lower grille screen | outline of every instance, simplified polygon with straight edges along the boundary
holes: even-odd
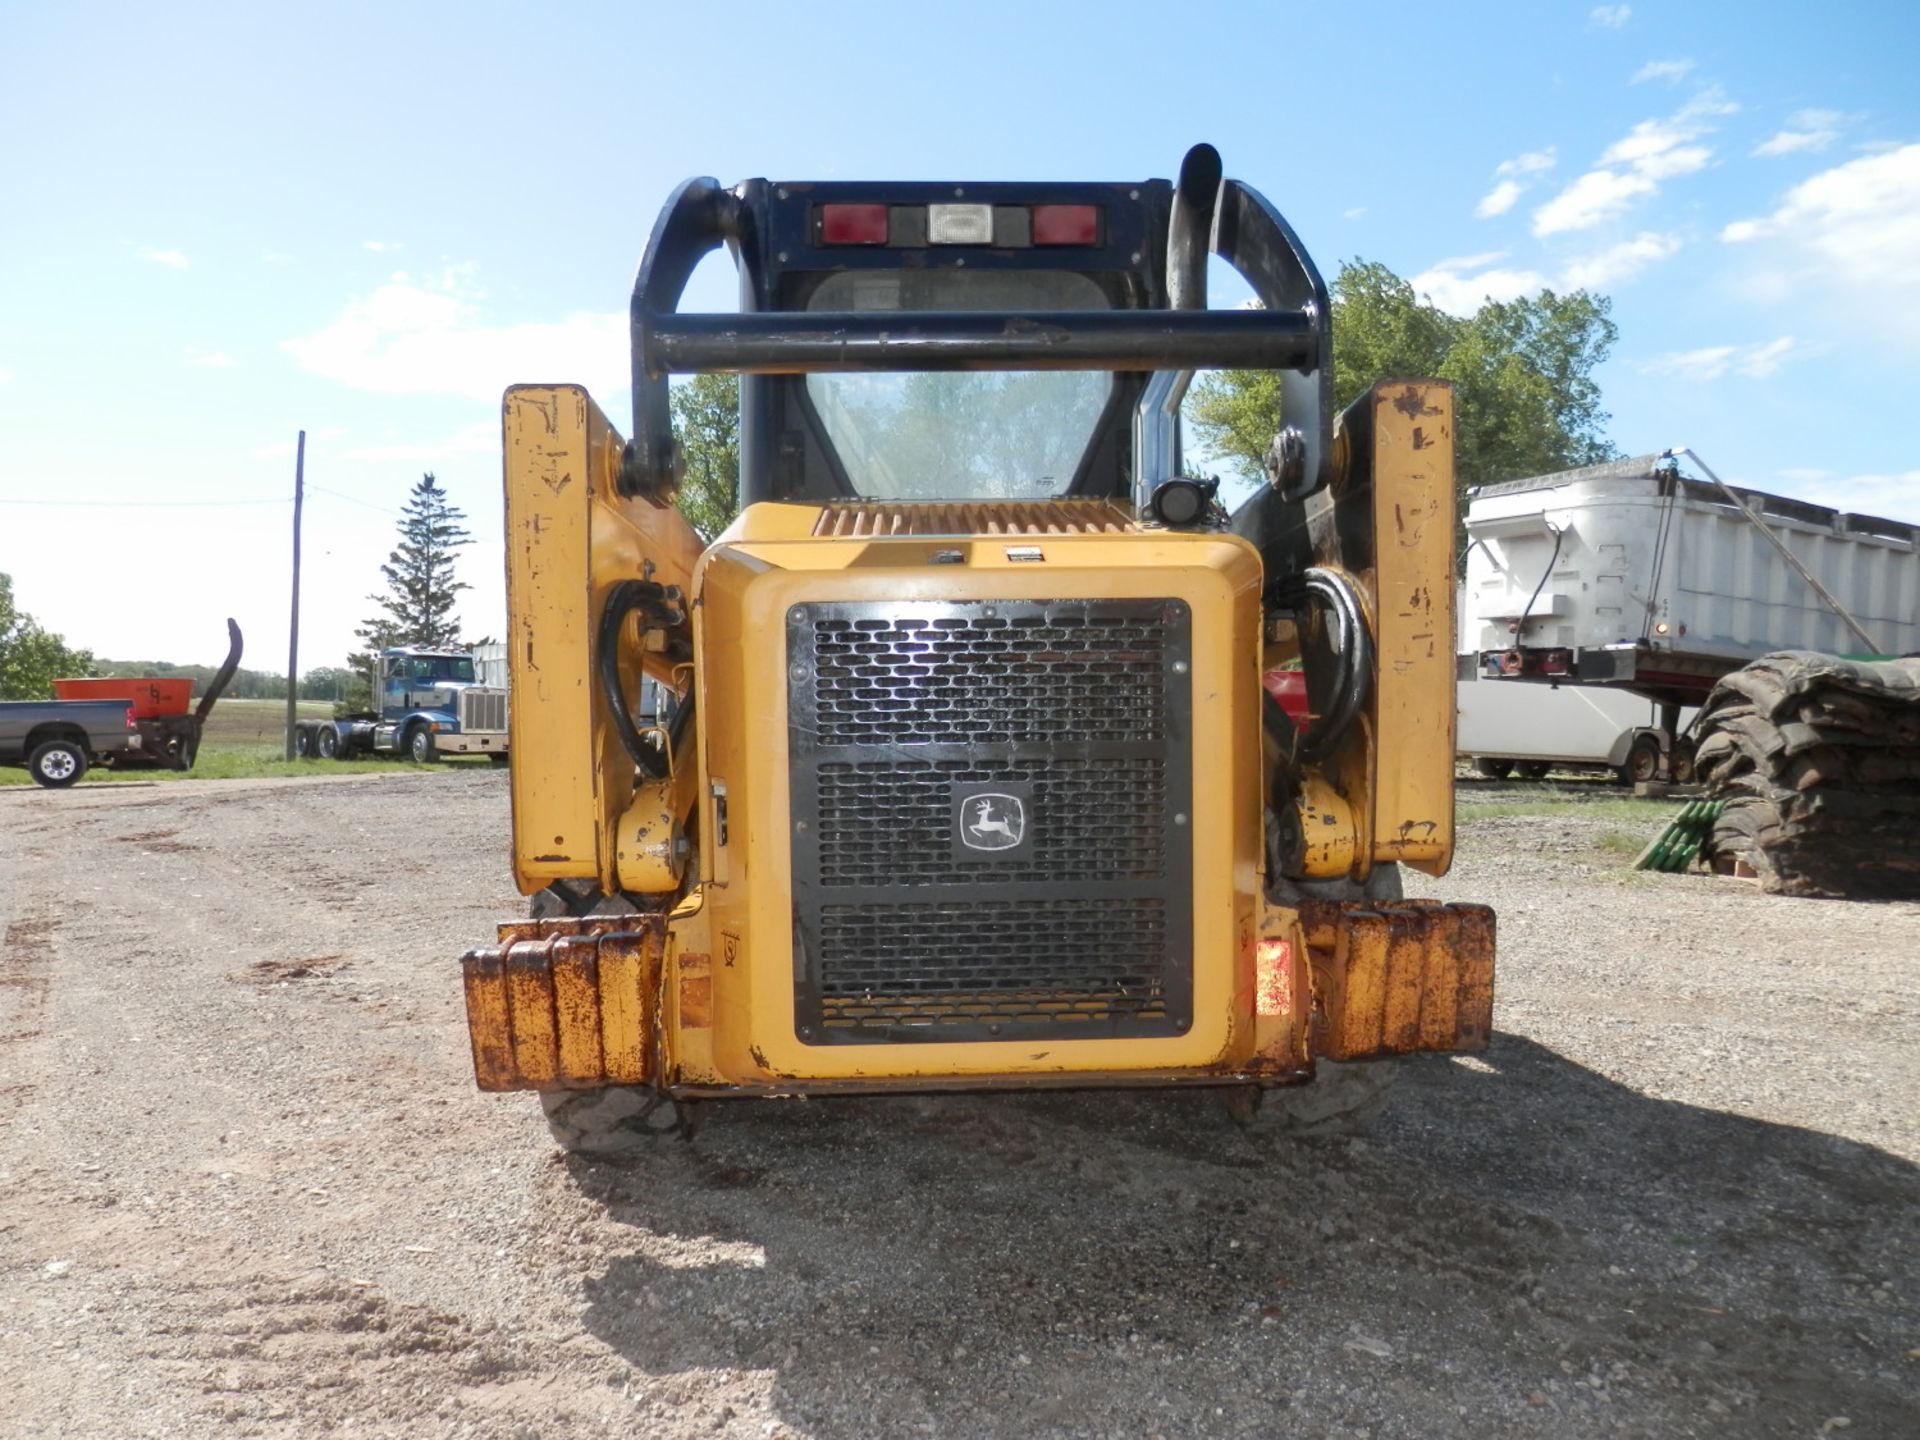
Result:
[[[804,605],[790,610],[787,634],[790,695],[796,1024],[801,1040],[824,1044],[1179,1035],[1191,1023],[1190,612],[1179,600]]]

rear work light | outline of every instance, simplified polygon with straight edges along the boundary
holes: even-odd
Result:
[[[1088,204],[997,205],[989,202],[935,203],[923,206],[876,203],[832,202],[816,207],[817,243],[823,246],[986,246],[1001,249],[1040,247],[1096,246],[1101,243],[1102,207]]]
[[[953,203],[929,205],[928,210],[927,238],[930,244],[954,244],[985,245],[993,243],[993,207],[989,204]]]
[[[821,242],[830,245],[886,245],[889,237],[889,207],[884,204],[838,203],[820,207]]]
[[[1083,246],[1098,244],[1099,208],[1092,205],[1070,204],[1035,205],[1032,210],[1032,241],[1035,246]]]

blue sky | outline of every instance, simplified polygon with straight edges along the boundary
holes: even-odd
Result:
[[[1288,215],[1328,275],[1352,256],[1385,262],[1448,307],[1583,282],[1612,296],[1621,339],[1602,375],[1614,441],[1629,453],[1690,444],[1733,480],[1853,509],[1920,521],[1920,453],[1905,400],[1920,377],[1920,5],[1460,3],[1432,12],[1295,3],[905,6],[808,4],[498,6],[30,6],[13,0],[0,53],[0,117],[11,140],[0,228],[0,564],[42,622],[113,658],[217,659],[225,614],[239,616],[259,667],[284,667],[293,436],[310,432],[302,669],[343,659],[392,539],[393,514],[422,470],[434,470],[472,520],[464,615],[471,634],[502,631],[497,398],[512,381],[584,380],[624,429],[625,304],[640,249],[660,203],[682,177],[1116,179],[1170,174],[1189,143],[1205,138]],[[704,274],[699,297],[726,304],[725,281]]]

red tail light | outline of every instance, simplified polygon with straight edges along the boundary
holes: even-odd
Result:
[[[137,729],[136,722],[135,709],[130,704],[125,713],[125,728],[129,730]]]
[[[1060,245],[1076,246],[1098,244],[1100,209],[1094,205],[1054,204],[1032,206],[1032,241],[1035,246]]]
[[[888,206],[884,204],[863,204],[839,203],[820,206],[821,242],[830,245],[885,245],[889,239]]]

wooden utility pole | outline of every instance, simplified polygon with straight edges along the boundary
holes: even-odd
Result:
[[[295,758],[298,685],[298,651],[300,604],[301,532],[304,491],[304,456],[305,434],[303,430],[298,432],[293,520],[292,577],[285,758],[290,761]]]

